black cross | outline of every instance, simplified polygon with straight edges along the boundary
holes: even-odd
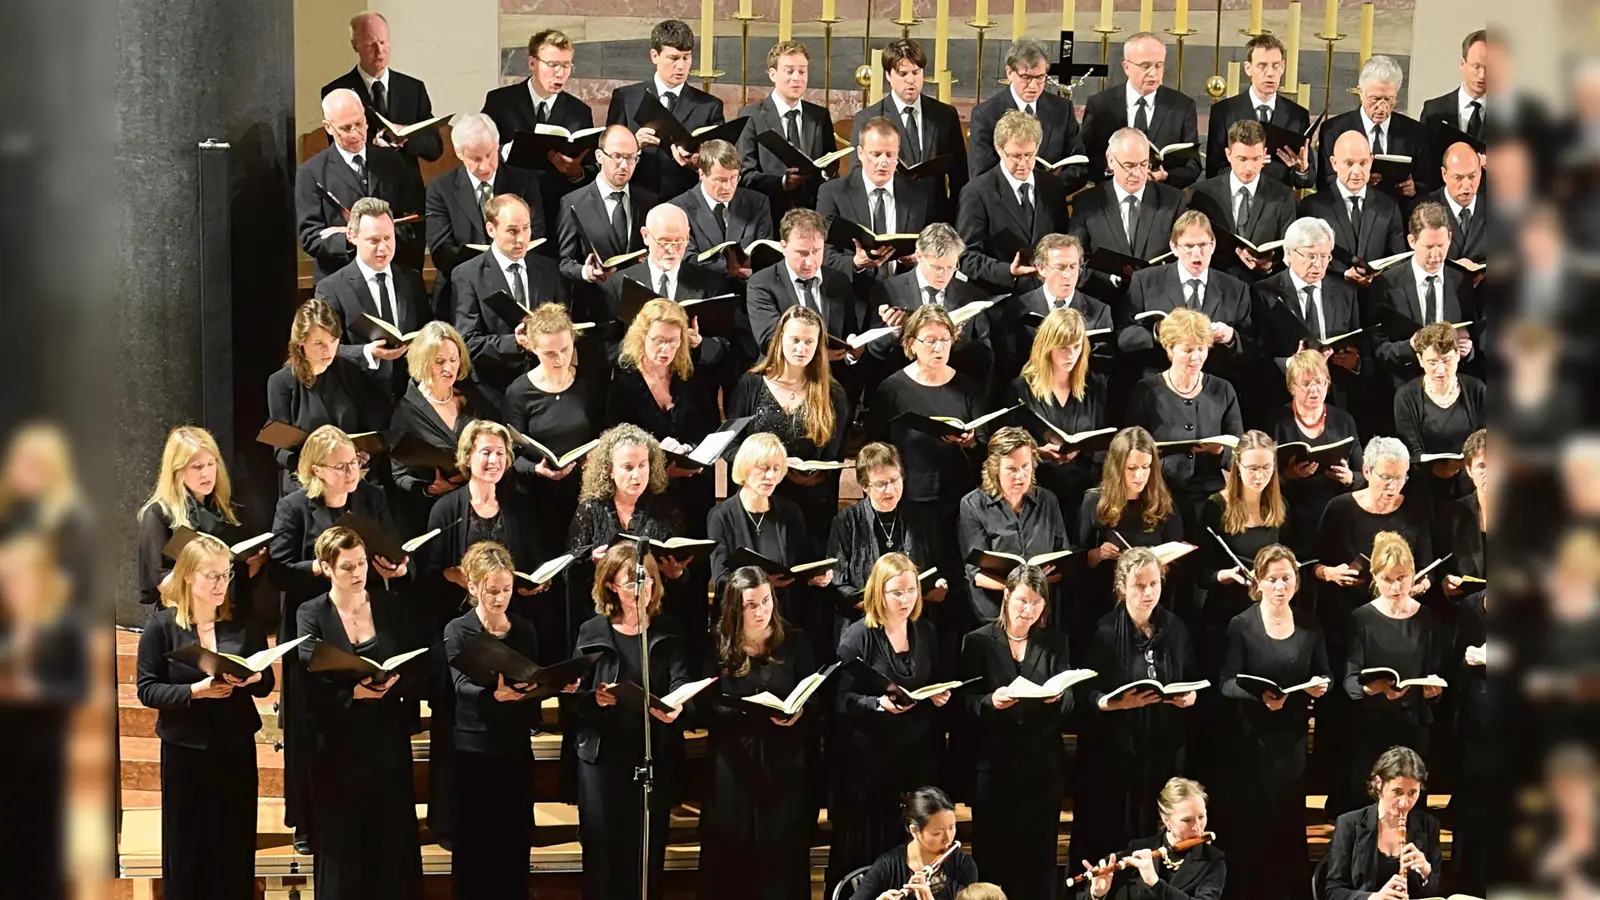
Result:
[[[1106,77],[1110,68],[1105,64],[1077,64],[1073,62],[1074,31],[1060,31],[1060,60],[1050,67],[1049,74],[1054,75],[1063,85],[1070,85],[1078,76]]]

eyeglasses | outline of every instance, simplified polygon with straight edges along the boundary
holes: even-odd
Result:
[[[1272,73],[1280,73],[1286,70],[1286,64],[1282,61],[1276,62],[1264,62],[1252,64],[1257,71]]]
[[[1012,75],[1013,79],[1021,85],[1025,85],[1042,84],[1049,78],[1048,73],[1032,74],[1026,74],[1013,70]]]
[[[1059,274],[1065,274],[1071,272],[1081,270],[1081,263],[1069,263],[1060,265],[1052,264],[1047,264],[1041,267],[1048,271]]]
[[[640,158],[639,154],[615,154],[599,147],[598,152],[620,165],[625,167],[637,164]]]
[[[681,336],[668,338],[649,337],[648,339],[652,347],[658,350],[663,350],[676,348],[681,345],[682,341]]]
[[[1187,255],[1202,252],[1214,246],[1215,241],[1208,241],[1196,244],[1190,243],[1181,243],[1174,245],[1177,253]]]
[[[885,492],[901,484],[903,480],[902,476],[897,475],[887,479],[867,482],[867,487],[876,492]]]
[[[1396,96],[1387,96],[1371,94],[1364,94],[1364,99],[1368,102],[1376,106],[1394,106],[1397,100]]]
[[[612,588],[617,594],[631,596],[636,593],[636,586],[633,580],[612,584]],[[643,579],[643,584],[647,590],[654,585],[655,581],[653,575],[646,574]]]
[[[1162,70],[1165,66],[1165,59],[1146,62],[1135,62],[1124,60],[1126,64],[1132,65],[1143,72],[1147,73],[1156,70]]]
[[[896,590],[890,590],[885,592],[885,596],[889,599],[898,601],[908,599],[915,599],[919,593],[919,589],[913,588],[912,589]]]
[[[1431,370],[1447,370],[1450,364],[1458,360],[1452,358],[1455,354],[1448,354],[1444,356],[1432,358],[1425,358],[1420,360],[1422,366]]]
[[[1308,392],[1314,389],[1326,389],[1329,385],[1329,381],[1325,380],[1314,380],[1316,381],[1297,382],[1295,386],[1300,389]]]
[[[1007,161],[1016,164],[1031,164],[1037,157],[1037,151],[1033,152],[1023,153],[1018,154],[1010,153],[1005,153],[1004,156]]]
[[[345,463],[321,463],[317,467],[331,470],[348,475],[357,473],[360,469],[360,462],[358,459],[349,461]]]
[[[1393,475],[1381,473],[1374,473],[1372,477],[1377,480],[1387,485],[1392,485],[1405,482],[1408,478],[1408,473],[1404,473]]]
[[[913,340],[931,349],[938,349],[948,347],[953,344],[953,340],[949,338],[943,338],[927,339],[918,337]]]
[[[943,265],[930,262],[924,264],[930,273],[937,275],[943,275],[951,273],[957,268],[956,264]]]
[[[573,71],[575,67],[574,62],[556,62],[536,57],[536,60],[543,66],[557,72],[565,72],[569,73]]]
[[[1241,465],[1241,469],[1246,473],[1254,475],[1258,475],[1271,474],[1275,468],[1275,464],[1269,462],[1268,464],[1252,465]]]
[[[1313,265],[1321,265],[1325,266],[1331,262],[1332,258],[1331,254],[1327,253],[1315,254],[1308,253],[1298,248],[1291,251]]]
[[[1130,163],[1119,160],[1113,160],[1114,163],[1125,172],[1132,173],[1140,171],[1150,171],[1151,165],[1148,159]]]
[[[203,572],[199,573],[204,584],[209,588],[213,588],[230,583],[233,577],[233,572],[229,570],[220,572]]]
[[[688,240],[664,240],[652,237],[652,242],[663,250],[674,251],[680,251],[686,248],[688,244]]]

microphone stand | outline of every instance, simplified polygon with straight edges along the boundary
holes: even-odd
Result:
[[[642,786],[643,808],[641,850],[641,900],[649,900],[649,892],[652,834],[653,759],[651,718],[651,668],[649,642],[649,598],[645,592],[646,555],[649,551],[648,539],[641,536],[636,541],[635,597],[640,623],[639,635],[642,685],[645,701],[643,705],[644,753],[642,765],[635,768],[634,780]]]

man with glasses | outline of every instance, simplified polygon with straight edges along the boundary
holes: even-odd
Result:
[[[607,116],[607,125],[623,124],[632,129],[642,149],[636,182],[664,198],[674,197],[689,189],[695,181],[697,154],[685,152],[682,147],[663,143],[656,131],[638,119],[639,106],[645,96],[652,96],[688,131],[724,123],[723,101],[687,83],[693,63],[695,37],[688,24],[676,19],[669,19],[656,24],[651,30],[649,57],[655,71],[650,80],[625,86],[613,92]]]
[[[1141,131],[1128,127],[1114,133],[1105,150],[1105,161],[1113,177],[1076,197],[1070,232],[1082,242],[1087,261],[1097,249],[1103,248],[1145,261],[1167,254],[1171,228],[1185,205],[1182,191],[1151,179],[1149,140]],[[1092,294],[1114,305],[1127,289],[1131,272],[1093,272],[1085,285]]]
[[[996,127],[1006,112],[1015,111],[1025,112],[1039,121],[1042,131],[1036,152],[1046,162],[1053,163],[1084,152],[1077,116],[1072,102],[1046,89],[1050,60],[1039,41],[1023,37],[1012,44],[1005,59],[1005,73],[1010,85],[1008,90],[991,96],[972,110],[969,135],[971,178],[975,179],[1001,164],[994,139]],[[1086,166],[1072,165],[1055,171],[1070,195],[1087,181]]]
[[[1341,278],[1328,278],[1335,239],[1333,229],[1321,218],[1303,217],[1292,222],[1284,232],[1284,251],[1287,269],[1257,283],[1254,294],[1262,331],[1263,362],[1270,360],[1274,367],[1258,366],[1259,382],[1275,386],[1273,407],[1289,400],[1283,378],[1290,358],[1306,346],[1304,331],[1290,327],[1272,308],[1283,304],[1320,341],[1362,328],[1357,290]],[[1362,380],[1374,370],[1363,356],[1370,355],[1369,345],[1358,336],[1322,350],[1332,376],[1331,401],[1340,408],[1351,409],[1348,401],[1360,395]]]
[[[546,124],[574,131],[594,127],[593,113],[588,104],[563,91],[573,72],[574,45],[568,36],[559,30],[547,29],[536,32],[528,41],[529,78],[520,83],[497,88],[487,93],[482,111],[493,119],[499,132],[503,153],[508,153],[518,132],[533,132],[537,125]],[[545,222],[556,221],[559,198],[593,178],[596,167],[593,162],[551,152],[538,168],[540,190],[545,206]]]
[[[1206,154],[1206,176],[1213,179],[1227,170],[1230,159],[1231,126],[1237,122],[1248,120],[1272,124],[1302,134],[1310,128],[1310,113],[1289,97],[1279,93],[1285,70],[1285,47],[1277,36],[1264,34],[1252,38],[1246,45],[1244,70],[1251,83],[1247,91],[1215,102],[1209,115]],[[1265,175],[1271,180],[1298,188],[1311,188],[1315,182],[1311,164],[1311,143],[1309,138],[1298,154],[1283,148],[1266,160]]]
[[[838,176],[839,166],[837,160],[818,175],[808,176],[787,164],[757,141],[757,135],[769,130],[783,136],[809,159],[816,159],[836,150],[831,114],[823,107],[804,100],[809,74],[809,52],[803,44],[792,41],[780,41],[772,47],[767,56],[767,73],[775,88],[768,96],[741,109],[739,114],[749,118],[737,144],[741,159],[741,179],[744,186],[761,191],[769,198],[774,216],[780,217],[790,209],[815,208],[818,191],[823,181]]]
[[[1169,244],[1176,261],[1140,270],[1132,276],[1126,302],[1117,308],[1119,351],[1131,359],[1137,359],[1145,375],[1165,370],[1169,364],[1165,353],[1156,339],[1156,330],[1166,314],[1182,307],[1201,311],[1211,320],[1211,335],[1214,341],[1204,369],[1240,387],[1244,364],[1255,342],[1249,296],[1245,283],[1210,266],[1216,245],[1213,227],[1205,214],[1191,209],[1178,216],[1170,231]],[[1141,318],[1143,313],[1162,313]]]
[[[1074,309],[1082,315],[1087,331],[1112,330],[1113,319],[1109,306],[1078,289],[1084,258],[1083,246],[1078,238],[1069,234],[1053,233],[1045,236],[1035,246],[1032,256],[1042,282],[1039,288],[1022,294],[1002,305],[999,330],[1001,337],[996,341],[999,366],[995,378],[997,384],[1007,384],[1019,374],[1031,350],[1036,332],[1043,318],[1056,309]],[[1105,346],[1111,335],[1091,336],[1091,345]]]
[[[892,124],[900,138],[900,157],[907,167],[945,155],[944,176],[931,179],[940,221],[953,221],[960,193],[969,179],[967,142],[964,138],[959,115],[952,106],[924,93],[925,73],[929,63],[925,51],[913,40],[903,38],[892,41],[881,50],[880,63],[890,88],[883,99],[862,109],[853,119],[851,142],[859,147],[864,124],[881,116]]]
[[[1372,164],[1372,153],[1367,137],[1355,128],[1340,135],[1327,159],[1328,169],[1336,176],[1332,185],[1307,195],[1299,204],[1299,215],[1321,219],[1332,227],[1335,237],[1335,254],[1331,272],[1363,288],[1370,285],[1376,274],[1351,266],[1349,262],[1356,257],[1369,263],[1404,251],[1403,214],[1398,203],[1386,194],[1372,189],[1369,180]]]
[[[916,263],[913,269],[877,284],[868,305],[885,324],[900,326],[911,312],[923,305],[938,305],[951,313],[970,303],[986,300],[985,292],[954,278],[964,250],[963,239],[946,223],[933,223],[921,231],[916,247]],[[951,366],[987,387],[993,376],[995,354],[992,347],[990,309],[959,326],[950,360]],[[871,344],[870,351],[876,359],[903,366],[899,335],[891,335]]]
[[[1478,140],[1486,140],[1485,126],[1487,113],[1486,102],[1489,49],[1486,29],[1479,29],[1470,33],[1463,41],[1459,65],[1462,78],[1461,87],[1426,101],[1422,109],[1421,120],[1425,127],[1431,128],[1433,122],[1438,122]],[[1438,158],[1444,151],[1446,146],[1435,140],[1432,158]]]
[[[1461,323],[1477,318],[1470,280],[1460,269],[1444,266],[1451,241],[1448,210],[1439,203],[1423,202],[1409,216],[1407,240],[1414,253],[1410,260],[1385,271],[1372,286],[1379,317],[1375,338],[1378,364],[1392,376],[1394,388],[1422,374],[1412,340],[1421,327],[1435,323]],[[1473,358],[1474,345],[1467,328],[1457,328],[1457,348],[1462,362]],[[1399,314],[1385,316],[1383,310]]]
[[[1267,139],[1262,123],[1252,118],[1245,118],[1234,122],[1228,129],[1224,161],[1226,165],[1220,174],[1197,183],[1190,192],[1189,208],[1205,213],[1214,225],[1257,245],[1277,240],[1295,217],[1295,197],[1292,189],[1279,181],[1264,176],[1264,169],[1268,164]],[[1276,254],[1257,255],[1230,240],[1218,268],[1248,282],[1263,277],[1279,266]]]
[[[657,205],[659,198],[648,190],[631,185],[640,158],[638,142],[625,125],[612,125],[603,133],[595,154],[599,170],[594,182],[561,198],[557,220],[557,234],[561,273],[575,289],[575,294],[594,300],[600,299],[595,287],[616,271],[604,267],[602,262],[615,256],[645,250],[642,225],[649,210]]]
[[[698,153],[699,184],[669,201],[686,212],[690,229],[689,255],[695,256],[727,241],[737,241],[740,251],[730,249],[700,264],[741,283],[752,275],[752,262],[744,250],[757,240],[771,239],[774,235],[770,201],[761,192],[740,187],[739,155],[733,144],[718,139],[703,143]]]
[[[1139,32],[1128,38],[1123,47],[1122,69],[1126,77],[1125,82],[1110,87],[1089,98],[1085,106],[1082,141],[1093,167],[1106,152],[1110,137],[1121,128],[1132,127],[1144,133],[1155,148],[1180,143],[1191,143],[1195,149],[1178,153],[1170,163],[1156,167],[1151,179],[1179,189],[1186,188],[1200,179],[1202,168],[1197,152],[1199,145],[1196,108],[1193,100],[1183,93],[1163,85],[1167,52],[1165,44],[1152,32]]]
[[[380,198],[402,213],[417,212],[422,197],[409,190],[409,175],[397,150],[367,143],[368,126],[364,107],[358,94],[348,89],[336,89],[322,99],[323,125],[333,142],[300,165],[295,174],[295,209],[300,247],[313,261],[313,275],[320,281],[354,261],[356,250],[348,235],[349,210],[362,197]],[[415,243],[414,258],[421,262],[421,229],[407,223],[396,230],[402,248]]]
[[[1428,163],[1430,147],[1425,130],[1418,121],[1396,111],[1403,82],[1403,71],[1397,62],[1388,56],[1377,55],[1370,58],[1362,68],[1358,80],[1360,105],[1357,109],[1326,119],[1321,127],[1318,152],[1317,177],[1321,190],[1331,190],[1339,178],[1332,165],[1333,151],[1342,135],[1354,130],[1366,136],[1372,154],[1410,157],[1411,163],[1400,178],[1386,178],[1374,171],[1371,182],[1409,211],[1420,195],[1439,187]]]
[[[716,296],[724,292],[724,278],[687,260],[690,230],[687,216],[680,207],[664,202],[650,210],[640,231],[648,252],[646,258],[620,271],[606,280],[604,288],[613,318],[630,322],[632,315],[625,294],[643,297],[636,287],[646,288],[650,298],[660,297],[682,303],[689,300]],[[720,321],[730,320],[732,316],[719,316],[716,312],[697,307],[690,311],[692,327],[716,336],[702,340],[695,363],[710,365],[725,358],[727,327],[708,328],[700,324],[697,313],[706,312]]]
[[[905,234],[920,233],[936,214],[927,188],[898,174],[901,139],[892,122],[882,117],[869,120],[860,131],[853,173],[822,185],[816,210],[831,222],[840,217],[878,234],[894,233]],[[858,295],[865,297],[875,286],[907,269],[911,260],[893,260],[890,246],[869,253],[859,240],[851,239],[841,243],[829,243],[824,263],[851,277]]]
[[[1021,293],[1038,286],[1036,267],[1031,262],[1032,247],[1046,234],[1063,231],[1067,227],[1066,187],[1048,170],[1036,166],[1043,129],[1039,120],[1018,109],[1002,114],[993,131],[993,147],[1001,163],[974,178],[963,194],[956,227],[965,245],[961,269],[971,281],[990,293]]]

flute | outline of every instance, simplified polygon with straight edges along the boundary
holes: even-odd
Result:
[[[950,847],[930,863],[924,866],[917,874],[921,876],[925,882],[932,878],[933,873],[937,871],[951,854],[961,847],[960,840],[955,840]],[[910,895],[912,888],[917,876],[915,876],[896,892],[897,896],[903,898]]]
[[[1134,864],[1130,857],[1125,857],[1110,865],[1091,869],[1067,879],[1065,883],[1065,887],[1072,887],[1092,878],[1096,878],[1111,874],[1120,869],[1132,867]],[[1215,840],[1215,834],[1208,831],[1197,837],[1179,841],[1170,850],[1181,852],[1204,843]],[[1167,855],[1167,848],[1163,847],[1152,850],[1152,859],[1160,859]]]

